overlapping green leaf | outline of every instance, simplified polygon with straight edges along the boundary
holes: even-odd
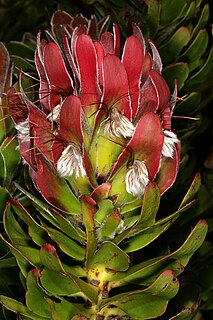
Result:
[[[171,270],[167,270],[160,275],[147,289],[141,290],[126,293],[115,296],[111,298],[107,299],[100,304],[101,309],[107,305],[112,304],[117,306],[124,311],[133,319],[148,319],[155,318],[161,315],[165,310],[169,300],[176,295],[179,288],[179,284],[177,280],[174,280],[174,275]]]

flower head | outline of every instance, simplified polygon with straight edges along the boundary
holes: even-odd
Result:
[[[142,196],[149,182],[156,181],[161,193],[165,192],[171,186],[175,180],[179,164],[179,141],[175,133],[171,129],[171,115],[174,108],[174,102],[170,97],[170,92],[167,84],[161,74],[162,64],[159,53],[153,42],[149,40],[152,51],[152,55],[147,51],[141,30],[134,24],[133,29],[133,35],[127,38],[122,52],[120,45],[120,37],[118,29],[114,24],[113,33],[103,33],[100,40],[93,40],[87,33],[87,28],[83,26],[76,27],[69,42],[66,37],[61,47],[55,42],[42,39],[39,32],[35,57],[36,65],[40,79],[39,96],[40,100],[35,104],[22,92],[21,98],[13,95],[14,89],[8,96],[8,101],[11,106],[10,110],[18,131],[21,152],[28,148],[27,156],[22,154],[31,167],[31,174],[34,182],[47,201],[55,205],[60,202],[60,210],[63,206],[60,201],[54,201],[55,194],[51,193],[54,188],[60,191],[68,185],[60,180],[69,180],[74,194],[79,196],[83,193],[91,193],[102,185],[111,185],[109,196],[117,200],[113,202],[118,206],[124,201],[132,197],[136,199]],[[45,181],[54,180],[54,186],[48,191],[45,185]],[[121,190],[115,188],[118,179],[123,183]],[[29,142],[29,131],[31,135]],[[17,118],[17,108],[19,112]]]

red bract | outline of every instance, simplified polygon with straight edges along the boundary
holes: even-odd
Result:
[[[88,30],[86,26],[82,25],[73,30],[71,39],[60,39],[61,48],[55,42],[51,42],[38,38],[35,60],[40,79],[40,88],[39,93],[40,103],[34,104],[23,94],[23,100],[25,107],[20,106],[17,115],[13,112],[12,101],[13,91],[10,91],[8,100],[11,105],[11,113],[16,124],[24,121],[28,123],[32,140],[34,163],[34,171],[31,170],[34,181],[42,195],[53,205],[63,210],[68,210],[67,206],[61,199],[67,199],[59,194],[54,201],[54,189],[59,182],[58,194],[66,190],[64,194],[68,194],[68,186],[60,181],[68,179],[76,196],[87,193],[93,197],[102,192],[108,196],[109,189],[111,198],[113,190],[118,190],[114,186],[117,175],[123,181],[126,186],[125,192],[132,194],[133,198],[138,198],[142,196],[148,183],[154,180],[163,194],[174,182],[178,171],[180,147],[176,134],[171,131],[171,118],[177,95],[177,86],[172,98],[167,84],[161,75],[162,67],[160,56],[153,42],[149,40],[152,51],[152,56],[147,50],[142,33],[137,26],[133,24],[133,35],[127,38],[122,52],[120,45],[120,36],[117,26],[114,24],[113,33],[107,32],[102,34],[100,41],[94,40],[87,34]],[[53,180],[54,184],[50,189],[45,187]],[[20,141],[21,153],[23,148],[23,141]],[[15,101],[16,108],[20,101]],[[52,178],[57,171],[57,178]],[[25,157],[26,161],[30,164],[30,160]]]

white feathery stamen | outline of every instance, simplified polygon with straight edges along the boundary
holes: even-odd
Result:
[[[53,108],[47,117],[48,120],[58,122],[60,114],[61,106],[61,104],[56,105],[54,108]]]
[[[25,120],[17,124],[15,124],[15,127],[17,131],[17,135],[18,139],[20,139],[22,141],[30,141],[30,128],[28,119]]]
[[[80,148],[73,144],[70,144],[65,148],[57,162],[57,169],[61,176],[71,176],[75,171],[75,177],[78,178],[79,176],[83,176],[82,177],[86,175],[86,172],[84,168],[82,156],[80,149]]]
[[[143,161],[135,160],[133,164],[127,173],[126,176],[125,180],[126,184],[126,191],[131,194],[132,194],[136,197],[138,197],[144,194],[145,189],[149,182],[148,173],[147,167]]]
[[[164,141],[162,151],[162,155],[166,157],[173,158],[174,155],[175,143],[178,143],[179,141],[176,134],[171,131],[167,130],[164,130]]]
[[[105,135],[109,134],[112,138],[114,136],[119,137],[123,136],[125,138],[132,137],[134,133],[135,128],[131,121],[124,115],[119,112],[116,108],[113,108],[108,119],[106,121],[104,132]]]

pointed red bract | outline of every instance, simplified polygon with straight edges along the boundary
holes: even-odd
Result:
[[[142,160],[140,161],[145,161],[149,174],[150,180],[154,179],[158,171],[159,166],[161,157],[161,154],[164,138],[162,131],[159,117],[153,113],[146,113],[140,120],[136,128],[133,136],[128,145],[134,152],[135,159]]]
[[[39,190],[47,202],[59,209],[65,211],[72,213],[80,213],[80,208],[79,203],[63,178],[60,177],[58,173],[54,167],[41,153],[37,153],[36,156],[37,163],[36,184]]]
[[[96,53],[94,45],[90,37],[83,34],[78,37],[76,44],[76,56],[78,64],[80,77],[80,95],[82,103],[82,106],[85,112],[88,116],[92,114],[97,108],[97,103],[99,100],[100,95],[98,86],[97,71],[97,66]]]
[[[63,59],[61,52],[59,48],[55,43],[51,42],[45,46],[44,51],[44,66],[46,74],[48,78],[51,89],[55,94],[59,94],[63,96],[67,96],[73,92],[72,81],[72,80],[68,72]]]
[[[96,41],[95,40],[94,44],[96,52],[97,58],[97,65],[98,77],[99,85],[102,90],[103,87],[103,61],[105,54],[103,46],[100,42]]]
[[[79,147],[82,145],[83,141],[83,137],[81,124],[82,118],[82,110],[81,103],[80,99],[76,96],[70,96],[66,98],[65,99],[61,107],[59,125],[59,132],[62,139],[68,143],[73,143],[79,146]]]
[[[150,72],[150,76],[151,80],[155,86],[158,99],[158,112],[162,112],[167,106],[169,102],[170,98],[170,92],[167,84],[163,77],[162,77],[159,73],[152,69]]]
[[[150,54],[147,50],[144,56],[144,58],[142,72],[141,84],[143,85],[145,83],[149,76],[149,73],[152,67],[152,59]]]
[[[76,45],[77,39],[78,39],[80,35],[85,34],[87,33],[87,29],[85,25],[81,25],[77,27],[76,27],[73,32],[72,34],[71,43],[71,52],[73,56],[74,61],[76,64]]]
[[[124,113],[127,118],[131,119],[132,115],[129,98],[128,93],[128,80],[126,71],[124,67],[119,58],[113,55],[108,54],[104,57],[103,64],[103,92],[102,103],[109,108],[113,106],[117,108],[119,111]]]
[[[146,47],[145,40],[143,36],[143,34],[141,30],[137,24],[136,23],[132,23],[133,33],[133,35],[137,37],[140,41],[142,46],[144,49],[144,57],[146,52]]]
[[[7,92],[6,98],[7,100],[7,105],[9,109],[9,112],[14,122],[17,124],[26,120],[28,116],[28,109],[21,99],[19,95],[14,87],[10,87]]]
[[[51,111],[49,95],[50,93],[50,86],[49,86],[46,74],[44,67],[43,54],[44,56],[44,49],[48,42],[44,39],[40,39],[41,33],[39,32],[37,36],[37,48],[35,54],[35,62],[36,66],[39,76],[40,80],[39,87],[39,98],[44,112],[48,114]]]
[[[117,24],[113,24],[113,28],[114,40],[114,54],[119,57],[120,53],[120,34]]]
[[[39,93],[39,97],[43,110],[46,114],[50,113],[51,110],[49,102],[49,96],[50,92],[49,85],[47,80],[46,75],[43,64],[39,58],[38,50],[36,50],[35,55],[35,62],[36,66],[39,76],[40,80]]]
[[[141,44],[140,40],[135,36],[130,36],[132,37],[127,38],[124,48],[123,54],[122,61],[125,67],[127,73],[129,85],[129,91],[131,99],[132,113],[132,118],[134,119],[136,115],[139,106],[140,90],[140,80],[142,72],[142,69],[144,57],[144,51]]]
[[[162,70],[162,63],[160,55],[154,43],[149,39],[150,40],[148,40],[152,50],[152,68],[160,74],[161,74]]]
[[[156,182],[159,188],[161,195],[167,191],[174,183],[176,179],[180,161],[180,145],[178,144],[174,151],[174,153],[173,158],[165,157],[162,158],[160,170],[158,176],[157,174]]]
[[[75,56],[73,55],[72,54],[69,42],[67,37],[64,37],[64,51],[67,58],[67,59],[72,71],[73,71],[73,75],[76,85],[76,87],[79,87],[79,73],[77,69],[77,67],[75,61]]]
[[[171,112],[169,107],[166,107],[162,113],[161,116],[162,124],[162,128],[166,130],[171,130]]]
[[[104,183],[100,185],[96,188],[94,190],[91,195],[92,198],[97,202],[107,198],[109,194],[110,190],[112,186],[109,182],[105,182],[107,183]]]
[[[114,39],[113,34],[109,32],[106,32],[102,34],[101,38],[101,42],[103,46],[105,53],[106,54],[114,54]]]
[[[33,148],[36,148],[41,152],[50,160],[52,160],[52,141],[54,140],[54,136],[51,129],[51,124],[44,113],[39,109],[29,100],[25,94],[22,94],[23,98],[28,108],[29,112],[29,124],[31,128],[31,137],[33,144]]]
[[[155,87],[154,86],[150,79],[151,78],[148,78],[141,91],[140,108],[139,106],[137,117],[137,122],[141,117],[141,116],[148,112],[154,112],[154,114],[157,110],[158,104],[158,99]]]

